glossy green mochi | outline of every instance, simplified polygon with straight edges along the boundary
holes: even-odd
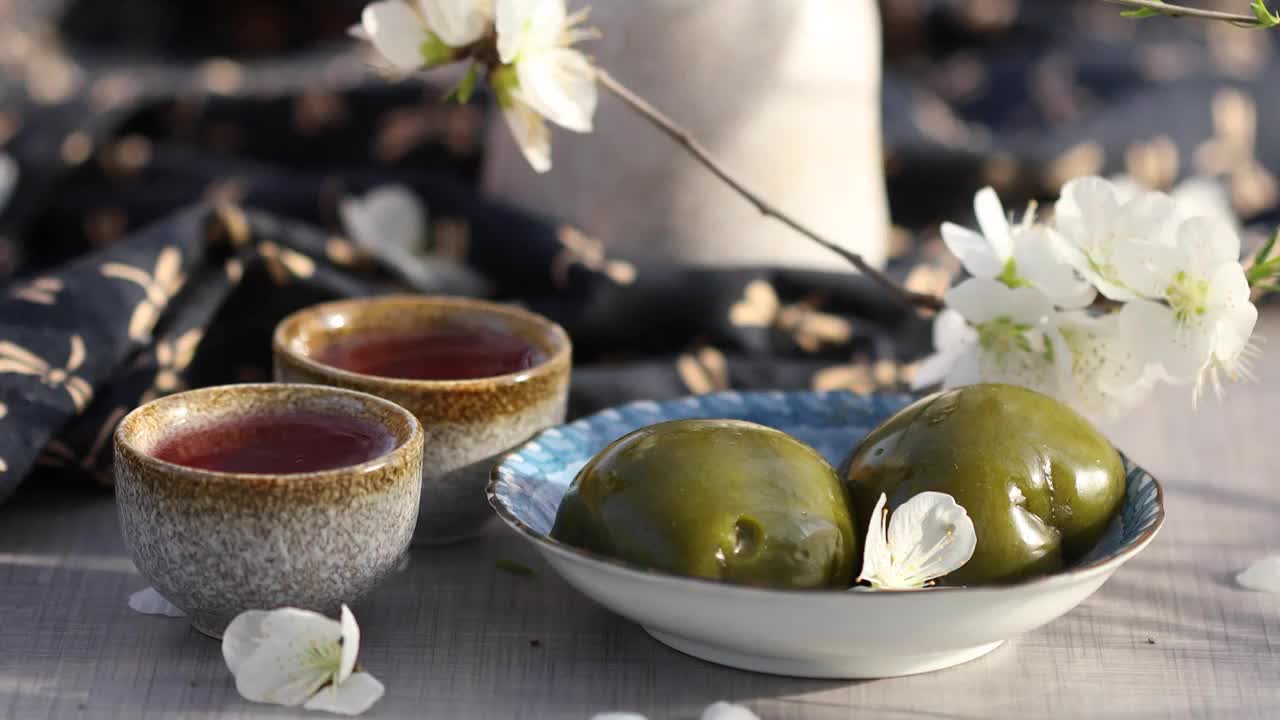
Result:
[[[1030,390],[1006,385],[985,384],[963,387],[928,396],[907,407],[870,433],[858,446],[842,470],[856,513],[859,538],[865,537],[869,515],[883,491],[892,509],[920,492],[932,490],[951,494],[972,518],[978,539],[975,553],[967,564],[939,582],[953,586],[1012,581],[1057,570],[1081,557],[1094,546],[1121,505],[1124,492],[1123,464],[1115,448],[1087,421],[1061,402]]]
[[[561,503],[551,537],[591,551],[671,573],[774,588],[845,588],[851,584],[857,547],[847,496],[836,472],[815,450],[783,432],[743,421],[694,419],[665,422],[635,431],[605,448],[581,470]]]

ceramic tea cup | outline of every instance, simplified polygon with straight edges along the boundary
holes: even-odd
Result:
[[[412,412],[421,421],[425,432],[422,499],[415,541],[424,544],[441,544],[476,536],[493,517],[484,496],[489,473],[495,458],[542,430],[564,422],[570,377],[571,343],[564,329],[542,316],[510,306],[466,298],[422,296],[391,296],[340,301],[309,307],[282,320],[274,334],[275,377],[278,381],[315,383],[355,389],[393,401]],[[526,368],[500,374],[462,379],[430,379],[384,376],[337,366],[333,351],[367,339],[403,337],[445,330],[452,333],[502,334],[526,344],[531,351]]]
[[[393,571],[412,539],[420,495],[423,431],[414,416],[393,403],[367,394],[316,385],[249,384],[204,388],[161,398],[136,409],[123,419],[115,432],[115,469],[117,504],[124,538],[140,573],[162,595],[186,613],[200,632],[218,638],[232,617],[245,610],[294,606],[331,614],[375,587]],[[175,443],[196,442],[203,434],[234,433],[245,424],[301,414],[357,422],[372,434],[386,433],[372,459],[345,467],[301,473],[224,472],[159,459]]]

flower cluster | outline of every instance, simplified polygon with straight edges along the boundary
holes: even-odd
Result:
[[[1054,209],[1052,222],[1037,222],[1034,205],[1018,223],[1009,221],[994,191],[987,187],[976,194],[975,207],[980,233],[948,223],[942,226],[942,239],[972,277],[949,290],[934,326],[935,355],[924,360],[914,381],[918,388],[942,382],[948,387],[979,382],[1004,382],[1030,387],[1060,399],[1093,418],[1113,419],[1138,404],[1158,381],[1193,385],[1193,402],[1207,383],[1221,394],[1221,380],[1248,377],[1257,351],[1252,335],[1257,318],[1235,228],[1214,215],[1191,215],[1168,195],[1112,183],[1096,176],[1069,181]]]
[[[453,93],[464,103],[473,94],[479,75],[483,72],[513,135],[530,165],[539,173],[551,169],[549,121],[565,129],[581,133],[590,132],[597,101],[596,70],[587,57],[572,47],[579,41],[592,36],[592,31],[581,27],[588,12],[568,14],[564,0],[380,0],[364,7],[361,24],[352,33],[369,40],[384,58],[399,72],[409,72],[468,60],[472,63]]]

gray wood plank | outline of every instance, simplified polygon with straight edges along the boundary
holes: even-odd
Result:
[[[1272,416],[1280,404],[1280,363],[1267,359],[1257,385],[1233,387],[1225,404],[1210,400],[1192,415],[1188,392],[1164,393],[1127,422],[1109,430],[1118,443],[1165,484],[1170,519],[1158,540],[1073,613],[966,666],[921,676],[868,682],[817,681],[765,676],[713,666],[666,649],[637,627],[593,605],[561,582],[518,537],[497,526],[477,542],[451,548],[415,551],[412,566],[355,609],[363,627],[362,663],[387,683],[388,693],[367,718],[584,718],[604,709],[631,709],[658,718],[696,718],[702,707],[718,698],[747,703],[767,720],[819,720],[827,718],[1273,717],[1280,700],[1280,597],[1237,589],[1230,576],[1263,553],[1280,551],[1280,502],[1272,475],[1280,460]],[[140,616],[126,609],[126,596],[143,585],[124,551],[110,494],[51,488],[28,490],[0,510],[0,718],[226,718],[236,720],[323,716],[244,702],[235,692],[216,643],[193,632],[180,620]],[[536,578],[519,577],[494,569],[497,560],[514,560],[536,568]],[[1262,333],[1280,336],[1280,316],[1266,316]]]

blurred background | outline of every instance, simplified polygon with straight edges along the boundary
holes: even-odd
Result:
[[[539,178],[525,167],[484,96],[465,106],[441,103],[450,73],[390,80],[367,48],[346,36],[364,4],[356,0],[63,0],[0,0],[0,263],[0,369],[0,435],[0,495],[37,467],[106,479],[109,428],[138,402],[185,387],[269,377],[271,326],[289,310],[333,297],[399,290],[485,295],[522,303],[561,321],[576,340],[574,414],[641,397],[658,398],[729,388],[903,389],[929,343],[928,320],[898,306],[837,262],[758,216],[650,128],[604,99],[593,135],[554,134],[554,171]],[[1051,201],[1064,181],[1083,174],[1123,175],[1236,217],[1251,247],[1277,223],[1280,128],[1269,122],[1280,96],[1263,89],[1277,71],[1276,34],[1187,19],[1129,20],[1100,0],[782,0],[746,4],[738,0],[597,0],[593,19],[605,36],[590,48],[607,68],[690,127],[754,187],[919,290],[943,291],[959,269],[936,236],[941,219],[970,223],[973,191],[991,184],[1013,209],[1034,198]],[[1201,6],[1247,13],[1247,0],[1199,2]]]

